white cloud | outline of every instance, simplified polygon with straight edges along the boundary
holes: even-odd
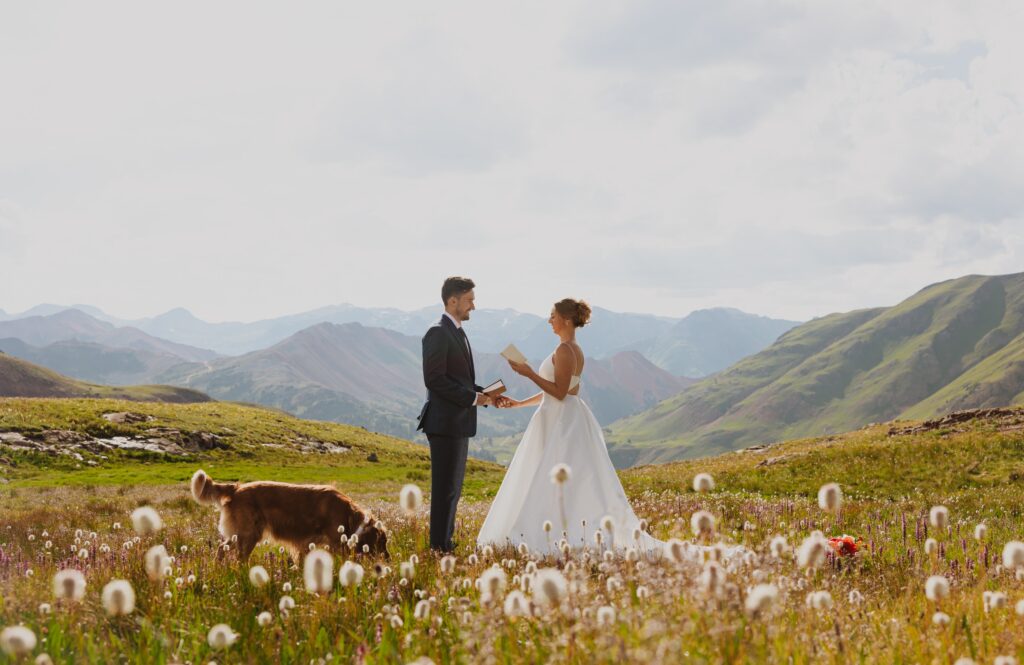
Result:
[[[434,302],[441,278],[461,272],[476,278],[481,305],[545,312],[551,299],[575,293],[611,309],[681,315],[696,307],[724,304],[789,318],[895,302],[928,283],[972,272],[1018,271],[1023,258],[1024,178],[1024,53],[1016,33],[1022,10],[1014,3],[669,2],[576,2],[562,3],[407,5],[184,3],[159,7],[128,3],[68,3],[43,10],[30,3],[5,8],[0,19],[0,146],[0,196],[17,215],[17,224],[0,222],[0,281],[20,285],[1,294],[0,307],[13,312],[40,302],[91,302],[123,316],[149,315],[181,304],[210,319],[252,319],[344,301],[411,308]]]

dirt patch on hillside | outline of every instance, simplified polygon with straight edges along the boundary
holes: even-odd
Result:
[[[995,426],[997,431],[1007,431],[1024,430],[1024,409],[1016,408],[991,408],[987,409],[973,409],[954,412],[940,418],[909,426],[892,426],[888,431],[888,436],[916,434],[939,430],[946,430],[950,433],[963,432],[981,423]]]

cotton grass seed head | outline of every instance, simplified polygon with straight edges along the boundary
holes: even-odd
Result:
[[[402,511],[407,515],[411,515],[416,513],[422,504],[423,498],[422,490],[416,484],[406,484],[401,490],[399,495],[400,501],[399,501]]]
[[[828,483],[820,487],[818,494],[818,504],[821,509],[834,512],[840,509],[842,501],[842,492],[840,486],[836,483]]]
[[[926,554],[930,556],[934,556],[938,554],[939,544],[937,540],[930,537],[925,540],[924,546],[924,550]]]
[[[691,529],[694,534],[700,536],[709,536],[714,533],[715,525],[715,518],[710,512],[703,510],[698,510],[691,517]]]
[[[345,561],[339,571],[339,582],[344,587],[356,587],[361,584],[364,574],[364,569],[360,564],[350,561]]]
[[[304,581],[307,591],[314,593],[328,593],[333,585],[333,557],[323,549],[317,549],[306,555],[304,562]]]
[[[550,477],[552,482],[558,485],[561,485],[569,481],[571,477],[571,468],[566,464],[560,463],[553,466],[550,472]]]
[[[251,584],[255,587],[259,588],[267,584],[270,578],[266,569],[260,565],[256,565],[250,568],[248,577]]]
[[[1024,542],[1018,541],[1009,541],[1004,546],[1002,554],[1003,563],[1003,567],[1013,570],[1024,566]]]
[[[772,556],[777,559],[780,559],[788,555],[790,550],[787,540],[784,536],[778,535],[771,539],[769,546],[769,550]]]
[[[833,600],[829,592],[824,590],[820,590],[818,591],[813,591],[808,594],[805,601],[807,606],[808,607],[815,610],[825,610],[830,609],[833,605]]]
[[[155,545],[147,550],[144,556],[145,569],[148,577],[154,581],[159,581],[164,578],[166,571],[170,564],[170,559],[164,545]]]
[[[937,602],[948,596],[950,591],[950,586],[948,580],[943,576],[937,575],[933,575],[926,580],[925,587],[925,594],[927,599],[933,602]]]
[[[512,590],[505,598],[503,606],[503,611],[505,616],[511,618],[529,616],[530,612],[529,602],[524,594],[519,590]]]
[[[707,473],[698,473],[694,478],[692,484],[694,491],[702,493],[711,491],[714,489],[715,485],[714,481],[711,475]]]
[[[749,590],[744,605],[746,613],[752,618],[757,618],[766,614],[771,608],[778,596],[778,589],[775,585],[769,584],[758,584]]]
[[[797,551],[797,562],[800,568],[816,568],[821,566],[825,562],[827,550],[829,546],[824,537],[818,532],[810,535],[803,541]]]
[[[288,595],[283,595],[279,600],[278,606],[280,611],[283,613],[286,613],[295,608],[295,602],[294,598]]]
[[[131,520],[136,533],[143,536],[155,533],[161,529],[163,525],[162,521],[157,511],[150,506],[142,506],[131,512]]]
[[[237,634],[226,624],[221,623],[213,626],[208,633],[208,645],[215,650],[224,650],[231,646],[237,639]]]
[[[616,618],[615,608],[609,605],[598,607],[596,618],[598,626],[608,626],[614,623]]]
[[[5,654],[14,658],[19,658],[32,652],[36,645],[37,641],[35,633],[30,629],[24,626],[7,626],[0,633],[0,648]]]
[[[77,569],[64,569],[55,574],[53,580],[53,589],[54,595],[57,599],[67,601],[78,602],[82,600],[84,596],[86,587],[86,580],[84,575]]]
[[[257,617],[257,621],[258,625],[262,627],[266,627],[270,625],[273,621],[273,617],[271,613],[267,611],[262,611]]]
[[[108,582],[103,588],[101,594],[101,599],[105,610],[111,616],[121,616],[130,614],[134,611],[135,603],[135,593],[133,588],[128,580],[118,579]]]
[[[948,527],[949,519],[949,511],[944,505],[936,505],[931,508],[929,512],[929,522],[931,526],[937,529],[945,529]]]
[[[558,605],[566,595],[568,587],[567,581],[560,571],[554,568],[542,568],[537,571],[535,580],[533,584],[533,591],[534,601],[541,605]]]
[[[983,523],[979,523],[979,524],[975,526],[974,533],[974,539],[978,541],[984,541],[987,535],[988,530],[987,525]]]

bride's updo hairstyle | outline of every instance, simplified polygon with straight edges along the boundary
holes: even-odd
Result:
[[[580,328],[586,325],[589,321],[592,311],[590,306],[584,300],[577,300],[570,298],[565,298],[555,303],[554,307],[557,313],[564,318],[571,320],[576,328]]]

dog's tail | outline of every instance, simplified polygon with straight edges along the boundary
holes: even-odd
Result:
[[[219,503],[222,498],[233,496],[237,487],[236,483],[225,483],[215,482],[201,469],[195,472],[191,480],[191,492],[194,499],[199,503],[207,503],[214,504]]]

